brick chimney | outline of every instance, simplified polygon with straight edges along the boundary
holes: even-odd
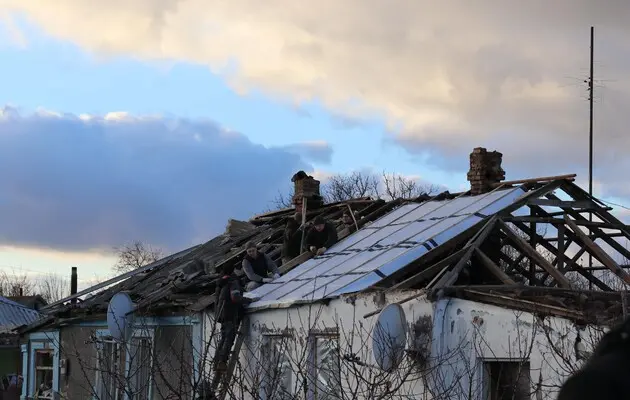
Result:
[[[296,210],[302,211],[303,199],[307,198],[307,209],[312,209],[320,207],[324,204],[323,198],[320,194],[320,181],[315,179],[311,176],[307,175],[304,171],[300,171],[293,175],[291,180],[294,184],[294,194],[292,200]]]
[[[470,156],[470,169],[467,174],[467,178],[471,185],[471,195],[477,195],[485,193],[493,189],[492,185],[500,182],[505,179],[505,171],[501,168],[502,158],[502,153],[496,151],[488,152],[485,148],[479,147],[474,149]]]

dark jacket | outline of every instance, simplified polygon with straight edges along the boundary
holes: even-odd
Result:
[[[332,247],[338,240],[337,232],[335,227],[331,222],[326,222],[325,227],[321,232],[317,231],[313,225],[309,230],[305,240],[305,249],[308,250],[312,246],[319,248],[323,247],[328,248]]]
[[[302,229],[300,229],[300,224],[294,219],[289,219],[285,228],[284,235],[282,250],[282,258],[290,258],[292,259],[300,255],[301,251]]]
[[[259,251],[257,257],[253,258],[248,255],[245,256],[242,262],[242,269],[250,281],[258,282],[262,282],[262,279],[267,277],[269,273],[275,274],[279,273],[276,263],[266,254]]]
[[[218,322],[222,323],[229,320],[236,321],[240,320],[244,314],[244,305],[249,303],[249,299],[243,297],[243,290],[237,277],[233,275],[226,275],[219,279],[217,283],[217,296],[216,317]]]

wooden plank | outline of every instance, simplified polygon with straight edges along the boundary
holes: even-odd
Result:
[[[534,198],[527,201],[527,205],[534,205],[543,206],[564,208],[583,209],[591,209],[597,207],[599,207],[591,201],[585,200],[578,201],[574,200],[565,200],[542,198]]]
[[[421,282],[440,272],[443,269],[447,267],[452,263],[462,256],[466,252],[467,248],[466,247],[459,250],[453,254],[430,266],[426,268],[405,280],[391,287],[387,292],[396,290],[408,288]]]
[[[503,185],[511,185],[531,183],[541,183],[553,181],[568,180],[574,180],[577,174],[568,174],[564,175],[552,176],[545,177],[524,179],[507,181],[491,184],[491,187],[495,187]]]
[[[292,269],[296,266],[303,263],[312,258],[313,258],[313,254],[312,253],[307,251],[308,252],[304,252],[287,263],[282,265],[279,269],[280,274],[282,275],[286,273]]]
[[[565,247],[565,225],[563,224],[557,227],[558,237],[558,244],[557,242],[558,253],[556,259],[556,266],[560,271],[564,271]]]
[[[513,280],[492,261],[484,252],[477,248],[475,252],[479,259],[486,269],[488,269],[491,273],[505,284],[513,285],[517,283]]]
[[[539,265],[543,268],[563,287],[570,288],[571,285],[564,275],[563,275],[549,262],[532,247],[506,224],[501,219],[499,221],[503,232],[509,237],[511,241],[515,243],[523,253],[530,257]]]
[[[624,281],[628,285],[630,285],[630,275],[615,262],[604,250],[587,236],[567,215],[565,219],[567,225],[579,238],[586,247],[588,252],[598,259],[603,264]]]
[[[564,317],[573,320],[578,320],[582,321],[586,319],[585,315],[581,312],[565,308],[535,302],[527,300],[517,299],[507,296],[486,293],[478,291],[468,290],[464,290],[464,293],[472,295],[471,297],[480,301],[533,313],[544,313]]]

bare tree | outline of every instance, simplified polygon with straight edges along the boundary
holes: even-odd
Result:
[[[144,266],[156,261],[162,257],[162,249],[154,248],[152,246],[141,241],[134,241],[134,242],[115,248],[118,258],[118,260],[113,268],[116,272],[121,273],[128,272]]]
[[[62,299],[66,297],[70,294],[69,279],[65,279],[60,275],[50,273],[38,277],[37,288],[37,294],[41,295],[48,303],[54,302]]]
[[[409,199],[423,195],[432,195],[438,193],[440,190],[440,186],[438,185],[428,183],[424,184],[418,180],[394,173],[382,172],[383,197],[391,200],[399,198]]]
[[[37,285],[35,280],[30,277],[25,273],[16,273],[18,272],[9,273],[5,271],[0,271],[0,295],[5,296],[18,296],[22,295],[26,296],[35,294]]]
[[[381,183],[378,176],[369,173],[357,172],[353,172],[348,174],[338,174],[331,176],[323,186],[323,195],[327,202],[334,202],[343,201],[355,198],[366,197],[380,198],[380,191]]]
[[[329,203],[349,200],[354,198],[367,197],[393,200],[398,198],[411,199],[424,194],[429,195],[437,194],[442,189],[439,185],[427,183],[399,174],[383,171],[381,175],[368,172],[355,171],[350,173],[333,175],[322,184],[321,191],[325,201]],[[271,203],[274,209],[290,208],[292,204],[293,188],[286,191],[280,191],[276,197]]]

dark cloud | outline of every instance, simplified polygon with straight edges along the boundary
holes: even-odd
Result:
[[[299,156],[283,149],[267,148],[253,143],[240,133],[225,130],[212,121],[195,121],[183,119],[139,118],[121,114],[100,118],[82,118],[72,115],[54,115],[39,113],[22,117],[14,109],[6,108],[0,112],[0,230],[0,244],[47,247],[65,250],[108,249],[131,240],[142,240],[170,250],[181,248],[206,239],[222,231],[229,217],[247,218],[267,207],[279,188],[284,187],[297,169],[311,169]]]
[[[305,160],[318,163],[330,164],[332,158],[333,150],[330,144],[324,141],[314,141],[312,142],[306,142],[289,145],[281,148],[286,151],[300,156]]]

